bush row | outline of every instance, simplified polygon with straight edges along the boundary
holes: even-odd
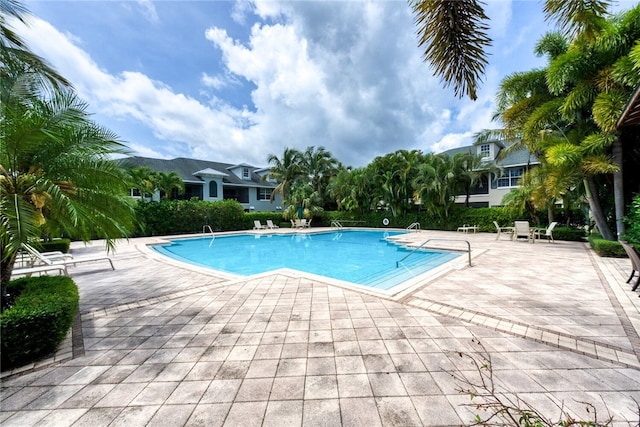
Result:
[[[44,252],[55,251],[60,251],[64,253],[68,253],[70,248],[70,239],[66,238],[58,238],[48,241],[44,241],[40,243],[41,247],[37,248],[40,249]]]
[[[72,324],[76,312],[78,308],[79,296],[77,287],[71,278],[64,276],[42,276],[13,280],[7,286],[7,292],[15,299],[12,306],[0,313],[0,333],[1,363],[2,371],[33,362],[54,352],[59,344],[64,338]]]
[[[589,236],[589,242],[591,247],[599,256],[606,257],[610,257],[623,258],[627,257],[626,253],[623,248],[621,244],[617,241],[612,241],[604,239],[599,233],[594,233]]]
[[[214,231],[228,231],[253,229],[255,219],[265,224],[268,219],[281,227],[290,227],[290,222],[284,219],[280,212],[259,212],[245,213],[241,205],[234,201],[205,202],[201,201],[163,201],[161,202],[140,202],[137,207],[138,229],[134,235],[144,236],[201,233],[204,225],[210,225]],[[480,231],[495,232],[494,220],[502,226],[512,225],[514,220],[526,220],[532,222],[532,226],[545,226],[533,223],[532,219],[527,217],[513,218],[508,210],[501,208],[466,208],[454,205],[447,217],[435,217],[424,211],[411,212],[401,216],[394,217],[387,211],[370,212],[363,214],[339,211],[321,212],[314,216],[312,226],[330,226],[333,221],[343,222],[343,225],[354,225],[368,227],[385,227],[383,221],[387,218],[389,228],[405,228],[416,222],[424,229],[455,231],[458,227],[465,224],[478,226]],[[586,235],[581,229],[566,227],[556,227],[553,237],[559,240],[580,240]]]

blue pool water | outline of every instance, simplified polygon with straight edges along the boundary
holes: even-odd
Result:
[[[319,233],[275,234],[271,235],[259,234],[236,235],[175,240],[170,245],[154,246],[155,250],[170,257],[193,264],[239,275],[251,275],[282,268],[289,268],[375,288],[386,290],[439,266],[459,256],[457,253],[429,250],[418,250],[396,267],[396,264],[412,250],[386,240],[387,236],[404,234],[399,232],[373,231],[359,231],[321,232]]]

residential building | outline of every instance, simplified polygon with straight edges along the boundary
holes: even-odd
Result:
[[[489,165],[500,167],[501,173],[487,173],[472,190],[469,199],[469,205],[473,207],[493,207],[502,205],[502,199],[512,189],[520,186],[520,180],[526,169],[539,164],[537,157],[525,148],[504,151],[508,144],[502,141],[493,141],[485,143],[461,147],[446,151],[442,153],[451,156],[461,153],[469,153],[480,156]],[[465,203],[466,195],[458,195],[455,202],[460,205]]]
[[[236,200],[243,206],[246,211],[282,211],[282,200],[279,194],[275,195],[273,202],[270,201],[272,193],[278,183],[268,178],[269,168],[260,168],[247,164],[232,164],[187,158],[161,159],[134,156],[120,160],[122,163],[130,167],[147,167],[154,171],[167,173],[176,172],[182,179],[185,185],[185,193],[180,195],[174,194],[175,198],[188,200],[194,197],[207,201]],[[139,197],[139,192],[132,190],[132,197]],[[160,194],[156,193],[153,198],[159,200]]]

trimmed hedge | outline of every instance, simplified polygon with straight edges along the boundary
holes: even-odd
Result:
[[[3,371],[36,361],[54,352],[59,344],[65,337],[72,324],[79,302],[79,295],[77,287],[71,278],[64,276],[39,276],[41,277],[22,278],[9,282],[7,286],[7,293],[16,296],[13,305],[0,314],[0,333],[1,365]]]
[[[554,240],[575,241],[583,241],[586,237],[586,231],[583,229],[563,226],[559,226],[554,228],[553,233]]]
[[[60,251],[64,253],[68,253],[70,248],[70,239],[64,238],[55,239],[48,241],[44,241],[40,243],[42,253],[43,252],[56,251]]]
[[[589,242],[591,247],[599,256],[606,257],[624,258],[627,257],[626,253],[623,248],[621,244],[617,241],[612,241],[604,239],[599,233],[594,233],[589,236]]]
[[[149,236],[196,233],[202,233],[204,225],[209,225],[215,231],[229,231],[250,228],[245,223],[245,214],[241,204],[231,200],[214,202],[177,200],[173,201],[147,202],[140,201],[136,208],[138,227],[134,236]]]

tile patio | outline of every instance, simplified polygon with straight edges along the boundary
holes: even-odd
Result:
[[[630,268],[629,260],[599,258],[583,243],[558,241],[554,243],[495,240],[495,234],[421,231],[404,239],[417,244],[428,238],[469,240],[472,248],[472,268],[462,263],[396,295],[381,295],[284,270],[241,279],[161,260],[144,246],[160,239],[134,239],[120,243],[113,257],[116,271],[101,263],[80,265],[69,269],[81,292],[80,315],[73,332],[54,359],[1,375],[0,422],[3,426],[316,426],[449,426],[471,424],[476,412],[452,374],[474,376],[468,359],[458,354],[476,354],[475,336],[491,357],[495,386],[506,393],[513,393],[557,421],[561,406],[572,415],[584,417],[585,401],[594,405],[601,420],[612,415],[615,425],[638,425],[640,393],[640,299],[625,282]],[[96,241],[92,245],[73,244],[73,254],[102,253],[103,247]]]

